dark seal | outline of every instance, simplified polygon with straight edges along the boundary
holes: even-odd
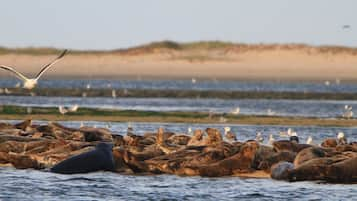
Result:
[[[59,163],[52,167],[50,171],[55,173],[68,174],[86,173],[98,171],[114,171],[114,161],[112,151],[112,145],[105,143],[99,143],[94,150],[74,156],[67,159]]]

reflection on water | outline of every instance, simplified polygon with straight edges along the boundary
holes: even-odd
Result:
[[[268,110],[270,110],[272,115],[283,116],[325,117],[333,118],[340,117],[343,113],[345,104],[351,105],[353,109],[357,109],[357,101],[344,101],[322,100],[277,100],[255,99],[228,100],[220,99],[184,99],[162,98],[111,98],[89,97],[85,98],[71,97],[40,97],[18,96],[0,96],[0,104],[9,105],[31,106],[48,107],[57,107],[60,105],[71,106],[77,104],[81,107],[96,108],[103,108],[127,110],[160,111],[197,111],[221,113],[231,113],[236,107],[240,107],[240,114],[255,115],[269,115]]]
[[[278,91],[301,92],[331,92],[335,93],[348,92],[353,93],[357,92],[357,84],[351,83],[343,83],[339,84],[332,82],[328,86],[321,82],[284,82],[262,81],[247,81],[201,80],[196,79],[195,83],[190,80],[40,80],[38,87],[47,88],[86,88],[89,83],[91,88],[139,89],[182,89],[205,90],[224,90],[247,91]],[[14,87],[19,81],[15,79],[0,79],[0,87]]]

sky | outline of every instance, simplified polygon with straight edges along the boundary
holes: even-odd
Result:
[[[11,47],[49,47],[79,49],[95,49],[99,50],[125,48],[155,41],[170,40],[181,42],[186,42],[208,40],[218,40],[242,43],[304,43],[314,45],[340,45],[357,47],[357,0],[245,0],[105,0],[34,0],[30,1],[18,0],[0,0],[0,46]],[[349,25],[350,29],[343,29],[343,25]]]

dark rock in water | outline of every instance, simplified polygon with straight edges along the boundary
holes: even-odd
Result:
[[[114,161],[112,151],[112,145],[105,143],[99,143],[94,150],[74,156],[63,161],[57,164],[51,168],[51,172],[58,173],[67,174],[86,173],[98,171],[114,171]]]
[[[293,168],[294,170],[294,165],[292,163],[288,162],[280,162],[272,166],[271,171],[271,177],[272,179],[281,180],[288,180],[289,176],[289,170],[290,172]]]

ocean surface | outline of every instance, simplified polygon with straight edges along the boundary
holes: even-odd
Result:
[[[44,80],[40,79],[38,86],[40,88],[87,88],[87,87],[99,89],[103,88],[124,89],[177,89],[208,90],[231,91],[266,91],[289,92],[323,92],[340,93],[344,92],[353,93],[357,93],[357,83],[348,83],[338,80],[333,80],[322,82],[289,82],[267,81],[243,81],[211,80],[201,80],[197,79],[193,80],[143,80],[139,79],[135,80]],[[13,87],[20,82],[16,79],[6,79],[0,78],[0,88]]]
[[[43,171],[29,170],[18,170],[11,168],[0,168],[0,200],[117,200],[353,200],[357,195],[357,185],[328,184],[313,182],[301,182],[291,183],[266,179],[258,179],[233,177],[213,178],[191,177],[182,177],[171,175],[137,176],[131,175],[123,175],[107,172],[99,172],[87,174],[63,175]],[[146,123],[130,122],[136,134],[142,134],[148,131],[155,131],[161,126],[168,130],[181,133],[187,132],[188,126],[194,129],[199,128],[215,127],[223,131],[223,127],[228,126],[237,134],[239,140],[245,140],[254,138],[256,132],[261,132],[266,139],[270,133],[274,134],[276,139],[285,139],[277,133],[288,130],[287,126],[268,126],[217,124],[218,125],[206,124],[162,123]],[[357,138],[357,128],[345,128],[306,126],[296,126],[291,128],[298,133],[302,141],[306,140],[307,136],[312,135],[315,143],[319,143],[323,138],[335,136],[337,132],[343,131],[350,141]],[[128,122],[122,123],[90,122],[83,123],[88,126],[107,127],[117,134],[125,134]],[[59,122],[70,127],[78,127],[81,122]],[[34,123],[45,124],[41,120]],[[14,123],[19,121],[9,121]]]

